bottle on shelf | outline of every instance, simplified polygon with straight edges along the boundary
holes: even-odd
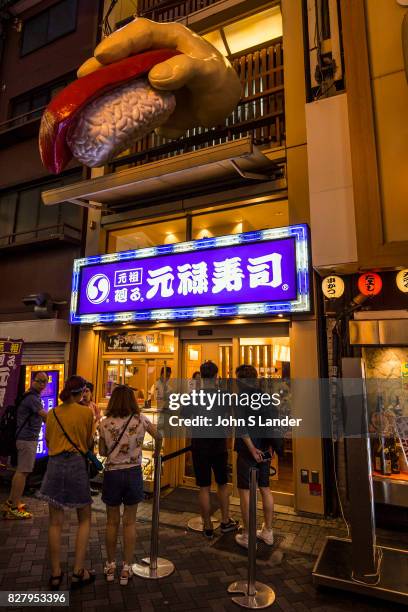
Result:
[[[383,439],[384,445],[384,451],[383,455],[384,459],[383,466],[383,475],[388,476],[392,474],[392,464],[391,453],[389,445],[385,439]]]
[[[374,441],[373,448],[374,469],[376,472],[383,473],[384,459],[383,451],[383,447],[381,437],[377,435]]]
[[[399,452],[398,443],[396,438],[395,433],[389,438],[389,445],[391,460],[391,468],[392,474],[400,474]]]
[[[376,435],[373,447],[374,465],[375,471],[380,473],[383,475],[391,475],[392,471],[391,454],[385,438],[385,426],[384,403],[383,396],[380,392],[377,396],[377,403],[373,423],[376,429]]]
[[[400,402],[400,400],[398,396],[396,396],[396,402],[394,408],[394,412],[395,416],[402,416],[402,408]]]

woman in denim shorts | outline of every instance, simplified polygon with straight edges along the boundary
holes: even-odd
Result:
[[[64,510],[76,509],[78,520],[78,532],[76,540],[74,568],[72,577],[71,588],[78,588],[95,581],[95,575],[93,571],[84,568],[84,564],[91,525],[91,505],[92,501],[86,460],[83,456],[92,445],[94,429],[93,415],[87,406],[80,405],[86,381],[80,376],[71,376],[66,382],[60,397],[63,403],[47,413],[46,430],[46,437],[49,459],[39,497],[49,503],[49,549],[52,573],[49,582],[49,587],[53,590],[59,589],[63,578],[60,559],[61,535],[64,519]],[[65,435],[64,430],[70,439]]]
[[[124,556],[120,579],[120,585],[126,585],[133,574],[131,567],[135,545],[135,523],[138,503],[143,500],[142,455],[142,448],[146,430],[155,440],[155,456],[161,451],[161,437],[155,425],[145,416],[141,414],[132,389],[124,385],[115,386],[107,407],[106,416],[99,425],[99,453],[106,457],[102,495],[102,499],[106,505],[107,511],[106,546],[108,558],[104,570],[107,581],[114,581],[116,566],[116,553],[120,516],[120,506],[124,503],[124,511],[122,516],[124,551]]]

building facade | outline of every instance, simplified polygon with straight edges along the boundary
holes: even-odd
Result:
[[[310,223],[307,158],[305,140],[305,81],[302,7],[290,2],[243,2],[234,3],[139,3],[138,15],[161,21],[179,21],[207,38],[231,60],[242,82],[242,100],[226,124],[210,130],[195,129],[176,141],[165,141],[152,134],[105,168],[93,170],[91,178],[60,189],[43,191],[43,200],[47,206],[58,205],[65,199],[74,199],[89,207],[86,255],[108,254],[236,234]],[[231,377],[241,362],[252,363],[262,376],[317,381],[320,374],[317,306],[311,282],[311,300],[315,305],[306,313],[265,316],[238,316],[188,321],[174,320],[143,322],[81,324],[79,333],[78,372],[96,383],[96,398],[102,407],[106,405],[113,382],[128,382],[142,391],[146,399],[163,366],[172,367],[172,378],[189,379],[205,359],[212,359],[219,365],[221,377]],[[325,453],[321,439],[320,401],[313,394],[291,407],[296,417],[306,418],[313,435],[285,439],[285,456],[275,467],[278,473],[270,479],[276,501],[301,511],[322,514],[326,511],[324,472]],[[133,3],[105,4],[103,27],[105,34],[124,24],[134,13]],[[174,486],[193,484],[191,460],[188,455],[173,463],[163,481]],[[236,478],[231,448],[231,488],[236,494]],[[185,444],[185,440],[168,443],[165,451]]]
[[[0,55],[0,272],[4,286],[0,294],[0,338],[24,339],[24,347],[20,391],[30,384],[31,371],[41,367],[54,371],[59,379],[53,394],[55,402],[64,377],[74,366],[71,357],[75,355],[76,332],[68,324],[70,290],[73,260],[83,252],[85,212],[69,203],[50,208],[43,206],[41,196],[43,190],[69,184],[82,179],[83,170],[78,164],[72,164],[60,177],[50,176],[41,164],[38,149],[38,131],[42,112],[52,96],[76,77],[76,68],[92,51],[98,38],[99,2],[70,0],[33,2],[3,1],[0,7],[1,48]]]

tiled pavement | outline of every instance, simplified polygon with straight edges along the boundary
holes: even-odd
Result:
[[[118,583],[107,585],[103,578],[105,512],[99,499],[94,505],[93,522],[87,565],[96,569],[97,577],[95,584],[71,595],[70,610],[81,612],[161,611],[180,612],[204,611],[221,612],[240,609],[231,601],[226,589],[233,580],[246,579],[246,555],[234,544],[223,546],[224,536],[212,544],[203,541],[202,535],[186,531],[185,525],[191,513],[177,513],[165,511],[161,512],[160,555],[173,561],[176,567],[175,574],[164,579],[152,581],[133,578],[127,587],[120,587]],[[345,535],[339,522],[297,516],[285,509],[276,513],[275,526],[278,544],[271,550],[261,546],[257,568],[257,579],[273,587],[277,599],[271,610],[329,612],[351,609],[358,612],[373,610],[399,610],[398,606],[330,590],[317,590],[312,584],[311,573],[317,553],[326,534]],[[0,590],[45,590],[49,572],[47,561],[47,509],[45,504],[32,498],[27,498],[36,515],[32,521],[0,521]],[[138,524],[138,536],[135,558],[140,560],[149,552],[151,504],[143,503],[139,507]],[[75,513],[69,513],[63,532],[62,553],[65,559],[64,569],[68,571],[72,567],[75,536]],[[401,534],[395,536],[401,546]]]

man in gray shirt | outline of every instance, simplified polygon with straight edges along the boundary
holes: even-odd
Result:
[[[44,372],[36,372],[33,382],[29,390],[24,396],[17,408],[16,445],[17,449],[17,464],[16,471],[12,480],[11,489],[9,498],[2,508],[5,518],[10,519],[25,519],[32,518],[32,513],[28,512],[25,505],[21,503],[21,498],[23,494],[27,477],[33,470],[35,461],[36,451],[39,435],[41,430],[42,422],[46,420],[46,413],[43,407],[40,397],[41,392],[46,388],[48,381],[48,375]]]

